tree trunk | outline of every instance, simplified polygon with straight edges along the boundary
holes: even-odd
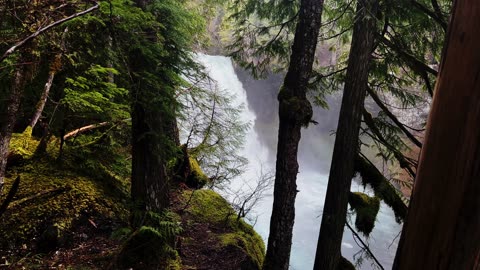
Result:
[[[33,129],[41,116],[47,100],[54,78],[56,74],[62,67],[62,59],[63,51],[65,51],[65,38],[68,31],[68,27],[67,26],[63,32],[60,43],[61,52],[57,53],[54,58],[52,63],[50,65],[49,69],[49,73],[47,81],[44,87],[44,90],[41,97],[36,106],[36,109],[34,113],[30,122],[29,126]]]
[[[374,45],[374,36],[376,28],[376,20],[373,16],[377,14],[378,0],[367,0],[358,2],[347,71],[341,108],[328,184],[315,260],[314,269],[331,270],[337,269],[341,256],[341,242],[345,225],[348,202],[348,196],[354,171],[354,161],[358,151],[358,139],[362,113],[368,80],[368,74],[371,55]]]
[[[29,126],[33,129],[41,116],[47,100],[56,72],[55,70],[50,70],[48,78],[46,83],[44,87],[44,90],[41,97],[36,106],[36,108],[32,118],[30,122]]]
[[[298,171],[297,153],[298,145],[301,135],[301,127],[308,125],[312,116],[312,107],[306,97],[307,84],[311,74],[319,30],[321,22],[321,15],[323,4],[323,0],[302,0],[299,13],[299,20],[297,24],[289,69],[286,75],[283,86],[278,96],[279,104],[279,131],[274,192],[274,199],[266,257],[264,264],[264,269],[285,270],[289,268],[289,262],[294,220],[294,206],[296,194],[296,178]]]
[[[480,27],[480,7],[476,1],[470,0],[455,0],[445,49],[427,127],[424,145],[421,153],[418,171],[406,224],[405,224],[393,269],[480,269],[480,127],[480,37],[477,32]]]
[[[11,85],[11,91],[9,95],[9,99],[7,101],[6,112],[0,112],[4,115],[6,115],[6,119],[2,120],[0,124],[0,196],[3,191],[5,171],[6,171],[7,159],[11,137],[16,120],[16,115],[18,111],[25,83],[25,78],[26,66],[21,59],[14,72]]]
[[[154,211],[159,212],[168,206],[168,184],[166,170],[166,161],[163,154],[162,143],[160,138],[162,133],[162,116],[158,114],[153,114],[149,115],[142,104],[137,103],[133,106],[132,119],[132,182],[131,193],[133,201],[137,204],[136,207],[141,210]]]

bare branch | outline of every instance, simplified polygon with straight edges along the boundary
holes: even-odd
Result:
[[[62,24],[75,18],[89,13],[99,8],[99,3],[96,3],[94,6],[88,9],[81,12],[76,13],[72,15],[62,19],[54,22],[44,27],[39,28],[38,30],[26,38],[16,44],[6,51],[0,59],[0,63],[13,53],[19,48],[23,46],[28,42],[45,32],[52,28]]]
[[[362,249],[366,251],[379,267],[380,269],[384,270],[384,267],[383,267],[370,249],[368,245],[364,242],[355,230],[346,222],[345,224],[350,230],[354,236],[354,240],[355,239],[359,240],[362,246],[361,247]]]

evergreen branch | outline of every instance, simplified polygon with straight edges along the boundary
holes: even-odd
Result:
[[[395,44],[395,43],[388,39],[384,36],[377,35],[377,37],[383,44],[397,53],[399,57],[401,57],[412,69],[413,70],[420,74],[427,73],[429,73],[437,77],[438,73],[438,72],[421,61],[416,58],[408,52],[407,52]]]
[[[412,2],[413,6],[434,20],[442,27],[445,32],[447,31],[447,23],[443,20],[443,16],[439,12],[438,2],[437,4],[436,0],[432,0],[432,4],[435,10],[436,11],[431,11],[431,10],[415,0],[412,0]]]
[[[374,90],[369,87],[367,87],[367,91],[368,93],[379,107],[383,110],[386,115],[397,125],[412,142],[416,145],[421,148],[422,147],[422,143],[408,130],[406,128],[404,124],[400,122],[398,118],[385,106],[378,96],[374,91]]]
[[[373,133],[376,136],[371,139],[376,139],[386,147],[390,151],[391,151],[399,163],[401,168],[405,169],[414,179],[415,177],[415,173],[411,167],[413,164],[411,159],[407,159],[402,153],[391,144],[385,138],[381,133],[379,129],[376,127],[372,117],[370,113],[364,108],[362,113],[363,115],[364,121],[368,127]]]
[[[22,47],[27,43],[35,38],[41,34],[47,31],[52,28],[62,24],[75,18],[89,13],[99,8],[99,3],[96,3],[95,5],[81,12],[76,13],[72,15],[62,19],[54,22],[44,27],[39,28],[37,31],[32,34],[16,44],[7,50],[0,59],[0,63],[4,61],[8,56],[12,54],[18,49]]]

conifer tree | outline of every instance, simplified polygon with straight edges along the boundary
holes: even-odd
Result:
[[[378,9],[378,0],[360,1],[357,5],[357,13],[354,26],[346,76],[343,96],[336,136],[325,202],[323,211],[314,269],[337,269],[341,258],[341,242],[346,219],[348,199],[351,183],[354,172],[354,162],[359,150],[358,138],[362,114],[362,110],[367,88],[369,71],[371,60],[371,54],[374,47],[374,37],[376,30],[376,17]]]
[[[282,87],[278,95],[279,107],[279,128],[273,205],[267,251],[263,269],[267,270],[289,269],[290,253],[295,212],[295,199],[297,191],[296,180],[298,168],[297,156],[302,127],[306,127],[310,123],[312,115],[312,107],[306,96],[307,88],[312,70],[320,25],[323,1],[315,0],[302,0],[300,7],[290,61],[290,65]]]

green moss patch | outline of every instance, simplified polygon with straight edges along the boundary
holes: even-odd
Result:
[[[349,203],[352,209],[354,209],[356,213],[355,225],[358,230],[367,236],[370,234],[374,227],[375,221],[379,210],[380,204],[380,199],[377,197],[371,197],[363,193],[359,192],[351,192],[349,195]]]
[[[200,188],[204,187],[210,180],[205,174],[201,168],[198,162],[195,158],[189,156],[190,173],[188,177],[187,178],[187,185],[192,186],[190,187]]]
[[[143,226],[133,234],[127,241],[119,256],[119,263],[118,267],[122,269],[127,269],[133,267],[136,269],[180,269],[180,260],[177,252],[170,247],[167,232],[162,231],[158,228]]]
[[[265,246],[261,237],[254,231],[253,227],[241,219],[237,220],[237,217],[234,211],[227,201],[217,193],[211,190],[198,190],[194,191],[184,191],[182,203],[190,202],[186,210],[192,217],[191,226],[200,226],[198,224],[203,224],[208,223],[210,227],[217,227],[215,234],[212,230],[211,234],[219,240],[217,242],[219,253],[221,249],[227,250],[232,249],[237,250],[246,255],[247,259],[242,264],[241,269],[261,269],[263,262],[265,253]]]
[[[25,246],[29,249],[42,246],[42,242],[54,242],[58,240],[58,244],[67,243],[76,224],[91,220],[94,224],[101,220],[108,220],[121,222],[127,220],[128,215],[126,200],[127,193],[117,192],[112,192],[102,177],[95,178],[89,177],[86,173],[82,174],[78,168],[80,163],[59,162],[47,154],[40,157],[34,155],[39,142],[30,136],[31,131],[27,130],[21,134],[13,134],[11,144],[11,152],[21,153],[25,160],[22,165],[10,169],[7,174],[5,190],[9,190],[14,180],[18,175],[21,179],[19,189],[9,207],[0,220],[0,248],[12,249],[21,246]],[[59,147],[53,141],[49,148]],[[0,198],[0,202],[5,199],[5,194]],[[128,177],[121,180],[128,183]],[[104,174],[97,172],[99,176]]]
[[[396,189],[388,181],[374,165],[369,161],[361,156],[357,155],[355,161],[355,171],[360,173],[362,180],[363,185],[370,184],[375,192],[375,196],[383,200],[394,212],[397,222],[401,223],[400,222],[406,219],[407,211],[407,205],[402,199],[402,197]]]

